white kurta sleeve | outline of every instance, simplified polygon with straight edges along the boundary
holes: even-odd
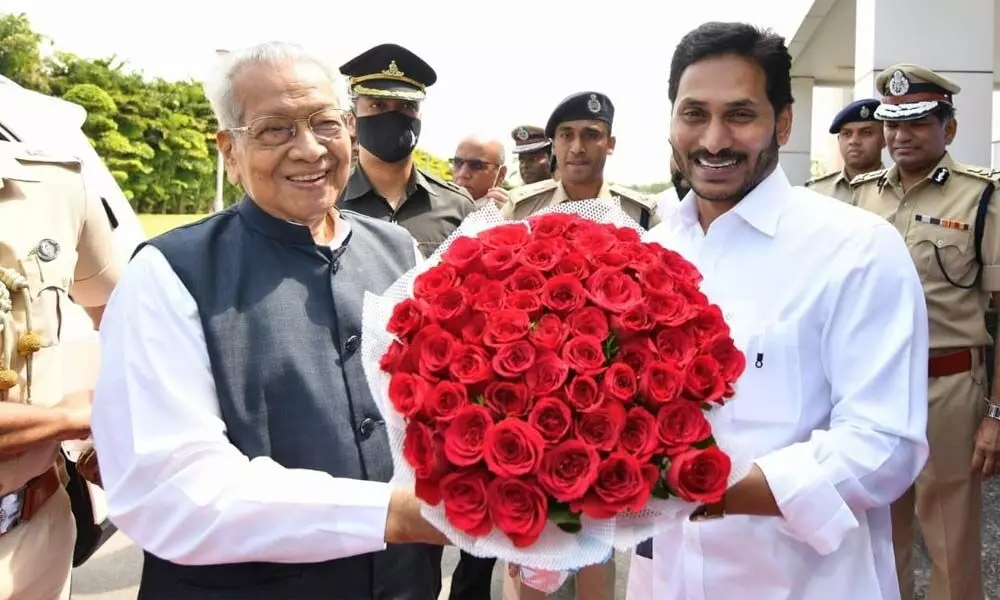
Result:
[[[93,406],[92,430],[99,459],[110,518],[135,543],[155,555],[179,564],[196,565],[247,562],[317,562],[382,550],[391,488],[386,483],[336,478],[320,471],[289,469],[264,456],[250,461],[226,437],[196,304],[158,249],[146,246],[135,256],[114,292],[104,314],[101,330],[102,363]]]
[[[898,232],[887,223],[880,223],[868,231],[859,231],[855,241],[859,255],[843,257],[851,265],[836,290],[830,289],[831,315],[822,332],[821,359],[833,392],[829,430],[815,430],[808,441],[780,449],[757,460],[784,517],[783,532],[825,554],[835,552],[846,534],[859,525],[855,515],[872,508],[888,506],[911,486],[929,456],[926,438],[927,410],[928,318],[923,291],[912,260]]]

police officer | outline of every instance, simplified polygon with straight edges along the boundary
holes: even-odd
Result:
[[[931,454],[915,485],[893,505],[892,524],[897,566],[903,600],[912,600],[914,591],[912,554],[915,515],[931,559],[930,600],[979,600],[983,598],[980,535],[983,479],[1000,473],[1000,395],[995,388],[991,399],[986,400],[983,346],[993,343],[984,327],[984,312],[990,298],[1000,295],[1000,237],[997,200],[990,201],[998,181],[991,171],[954,162],[947,150],[957,131],[953,98],[961,89],[955,82],[926,68],[911,64],[898,64],[878,74],[875,86],[884,97],[874,116],[884,122],[885,138],[895,166],[860,176],[853,181],[855,205],[882,215],[895,225],[905,239],[923,284],[928,310],[930,339],[928,437]]]
[[[66,390],[63,378],[67,363],[75,358],[62,352],[64,310],[72,301],[87,308],[96,326],[121,270],[109,221],[100,198],[88,187],[77,158],[37,151],[18,142],[0,141],[0,433],[0,600],[67,600],[76,532],[66,489],[67,475],[59,450],[61,442],[89,437],[90,391]]]
[[[340,72],[348,77],[354,106],[356,139],[359,147],[358,162],[338,203],[338,207],[399,224],[411,233],[425,257],[430,256],[476,207],[469,193],[459,186],[417,168],[412,155],[421,134],[420,103],[426,96],[426,89],[437,81],[436,73],[426,62],[407,49],[395,44],[381,44],[362,53],[341,66]]]
[[[559,168],[559,180],[550,179],[511,190],[503,215],[510,219],[523,219],[543,209],[568,201],[601,198],[605,199],[618,198],[624,211],[644,228],[649,229],[659,222],[655,201],[643,194],[615,184],[608,184],[604,179],[604,167],[607,159],[613,152],[616,140],[612,133],[614,107],[607,95],[589,91],[574,94],[564,99],[552,113],[546,125],[545,135],[553,140],[553,152]]]
[[[528,185],[551,178],[553,169],[550,163],[551,155],[551,140],[545,136],[544,128],[532,125],[521,125],[512,130],[511,136],[515,143],[515,148],[511,151],[518,156],[519,164],[519,173],[524,184]]]
[[[806,182],[805,186],[819,193],[850,203],[853,199],[853,192],[850,183],[856,176],[883,168],[880,155],[885,146],[882,125],[874,116],[875,111],[880,104],[878,100],[869,98],[855,101],[843,108],[835,117],[830,125],[829,132],[838,136],[838,144],[844,166],[842,170],[832,172]]]

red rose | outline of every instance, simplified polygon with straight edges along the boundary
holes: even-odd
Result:
[[[530,393],[537,397],[552,393],[561,388],[568,377],[569,369],[563,360],[556,354],[550,351],[542,351],[537,357],[532,365],[525,374],[525,382]]]
[[[521,340],[498,347],[492,361],[492,365],[496,374],[502,377],[514,378],[528,370],[535,364],[536,352],[535,347],[526,340]]]
[[[691,285],[696,285],[702,280],[702,276],[694,265],[686,260],[679,254],[673,251],[665,249],[660,249],[660,256],[661,263],[671,275],[675,279],[687,282]]]
[[[432,391],[428,394],[426,404],[426,411],[428,415],[437,420],[445,422],[452,420],[460,409],[468,405],[468,399],[465,385],[449,381],[441,381],[436,384]]]
[[[612,317],[612,325],[617,333],[619,338],[625,338],[634,336],[641,333],[647,332],[653,329],[655,324],[649,311],[648,307],[644,304],[637,304],[619,314]]]
[[[473,298],[477,295],[490,280],[483,274],[479,272],[475,272],[465,276],[461,283],[461,287]],[[468,238],[458,238],[461,239],[470,239]]]
[[[522,291],[508,293],[505,299],[504,308],[524,311],[531,316],[536,315],[542,308],[542,303],[540,297],[534,292]]]
[[[724,380],[728,383],[732,383],[736,381],[743,372],[745,368],[745,356],[741,351],[737,349],[733,340],[727,336],[720,335],[711,340],[708,344],[708,350],[710,354],[716,361],[720,368],[720,372]]]
[[[381,370],[388,373],[394,372],[406,352],[406,346],[399,342],[394,340],[390,346],[380,359],[379,365]]]
[[[457,271],[453,266],[441,263],[432,267],[415,277],[413,283],[413,291],[414,297],[418,300],[430,301],[438,294],[445,290],[453,287],[457,281]]]
[[[686,299],[688,303],[700,308],[708,305],[709,304],[707,296],[699,290],[697,286],[693,284],[681,281],[675,281],[675,290],[679,293]]]
[[[658,265],[656,265],[639,271],[639,280],[646,288],[647,293],[651,290],[666,293],[672,292],[674,288],[674,281],[673,277],[666,269]]]
[[[560,240],[543,238],[532,241],[525,245],[521,252],[519,259],[523,265],[545,272],[552,270],[559,262],[565,254],[567,250],[566,246]]]
[[[604,311],[597,307],[589,306],[571,314],[566,318],[566,322],[571,334],[578,336],[590,336],[596,338],[599,342],[603,342],[610,334],[610,329],[607,317]]]
[[[483,342],[487,345],[495,348],[524,338],[528,335],[531,325],[529,315],[524,311],[508,309],[494,311],[487,315],[486,324],[483,333]]]
[[[536,402],[528,417],[528,423],[537,430],[545,442],[551,445],[560,442],[569,432],[572,422],[572,413],[568,405],[559,398],[551,397],[543,397]]]
[[[567,401],[577,410],[581,412],[588,412],[593,410],[600,406],[603,401],[603,397],[599,390],[598,384],[592,377],[586,376],[577,376],[571,380],[566,390]]]
[[[697,345],[691,335],[682,328],[669,327],[657,331],[654,338],[654,344],[663,361],[674,364],[681,369],[686,368],[697,352]]]
[[[529,337],[532,342],[537,348],[555,351],[561,348],[565,340],[568,333],[568,329],[558,316],[551,314],[545,314],[539,320],[535,326],[531,331]]]
[[[587,256],[592,257],[608,251],[615,246],[618,241],[616,237],[605,229],[596,224],[591,222],[586,225],[581,224],[574,228],[573,226],[567,228],[567,237],[574,248]]]
[[[673,402],[664,405],[659,408],[656,416],[657,436],[660,442],[660,446],[666,454],[671,455],[684,451],[693,444],[704,441],[712,435],[711,427],[704,414],[703,410],[696,404],[689,402]]]
[[[585,280],[589,275],[591,271],[590,265],[585,255],[579,252],[571,252],[564,256],[552,273],[558,275],[570,275],[579,281]]]
[[[480,258],[481,263],[488,277],[499,278],[510,274],[518,265],[517,261],[518,253],[515,249],[507,248],[499,248],[495,249],[486,249]]]
[[[661,405],[672,402],[678,398],[683,388],[684,374],[670,363],[659,361],[654,361],[646,366],[641,379],[641,388],[643,395],[647,402],[654,406]]]
[[[731,459],[716,445],[703,450],[692,449],[672,457],[666,476],[667,484],[683,501],[711,504],[721,501],[727,489],[727,483],[731,468]]]
[[[546,282],[545,275],[538,269],[526,266],[521,266],[514,271],[511,275],[504,279],[503,284],[506,291],[510,293],[517,292],[531,292],[535,294],[540,293]]]
[[[485,403],[498,418],[502,418],[510,416],[523,416],[529,410],[531,398],[527,387],[524,383],[504,382],[491,382],[484,391]]]
[[[429,427],[417,421],[411,421],[404,432],[403,449],[403,454],[408,463],[413,467],[416,480],[416,495],[422,500],[434,506],[440,502],[440,493],[439,482],[442,476],[447,472],[448,468],[444,453],[444,445],[441,439],[435,436]]]
[[[392,314],[386,328],[388,332],[402,339],[407,339],[421,328],[425,321],[424,310],[426,305],[414,299],[407,298],[396,304],[393,308]]]
[[[511,223],[497,226],[491,228],[478,234],[478,238],[485,247],[496,249],[517,249],[523,247],[528,240],[529,234],[529,230],[525,225],[518,223]]]
[[[483,447],[486,434],[493,424],[492,418],[488,410],[481,406],[472,403],[458,410],[445,431],[443,450],[445,456],[450,463],[457,466],[472,466],[483,459]]]
[[[576,218],[574,215],[557,213],[551,213],[529,218],[528,221],[531,228],[532,236],[537,239],[557,238],[561,237],[570,223]]]
[[[431,391],[431,384],[421,377],[410,373],[398,372],[391,376],[388,391],[389,398],[395,410],[403,416],[409,419],[422,409],[427,397]]]
[[[616,361],[626,364],[637,374],[644,373],[647,365],[650,364],[656,360],[656,355],[648,339],[632,339],[623,342],[616,356]]]
[[[723,315],[718,306],[714,305],[707,305],[700,308],[698,314],[685,325],[696,341],[700,344],[719,335],[729,335],[730,331],[724,320]]]
[[[643,301],[643,294],[642,289],[637,282],[624,272],[616,269],[608,268],[597,269],[587,280],[586,285],[590,299],[598,306],[613,313],[620,313]]]
[[[450,523],[460,530],[474,537],[480,537],[489,533],[493,526],[489,518],[487,497],[487,488],[491,478],[489,473],[481,469],[465,469],[447,474],[441,479],[440,488],[446,516]]]
[[[464,323],[461,329],[461,336],[463,341],[468,344],[474,344],[478,346],[482,344],[483,337],[486,321],[486,315],[482,313],[474,313],[470,319]]]
[[[689,302],[682,294],[674,292],[654,292],[647,292],[648,307],[650,314],[654,321],[672,327],[681,326],[694,318],[698,313],[698,306]]]
[[[629,227],[617,227],[614,232],[615,237],[621,242],[630,243],[634,244],[640,242],[641,238],[639,232]]]
[[[633,402],[638,391],[638,380],[634,371],[627,364],[620,362],[616,362],[609,367],[604,373],[602,379],[602,389],[605,395],[611,398],[627,404]]]
[[[658,469],[653,465],[641,465],[634,456],[616,451],[598,465],[596,481],[583,499],[571,504],[571,510],[580,511],[592,518],[601,519],[610,518],[627,509],[637,513],[644,508],[649,498],[658,476]]]
[[[455,239],[441,256],[442,263],[451,265],[461,274],[467,274],[478,270],[481,266],[479,263],[479,256],[483,251],[482,243],[477,239],[463,236]]]
[[[431,317],[449,329],[455,329],[460,332],[466,311],[470,306],[470,300],[468,295],[462,288],[451,288],[438,293],[429,303],[429,312]]]
[[[507,418],[496,424],[487,431],[484,443],[484,459],[490,471],[500,477],[516,477],[530,473],[538,469],[545,447],[545,443],[540,434],[526,422],[515,418]]]
[[[592,336],[580,336],[569,339],[563,347],[562,358],[571,369],[582,375],[597,375],[603,371],[606,359],[601,340]]]
[[[503,283],[496,281],[487,281],[481,288],[473,299],[473,308],[478,311],[488,313],[501,309],[504,305],[507,293]]]
[[[683,394],[686,398],[699,403],[710,403],[717,402],[722,399],[726,391],[726,382],[720,371],[719,364],[710,355],[703,355],[695,358],[688,367],[685,374]]]
[[[436,379],[438,374],[446,372],[453,358],[454,352],[458,345],[458,341],[449,333],[437,325],[429,325],[418,334],[418,338],[422,338],[420,344],[413,344],[419,347],[419,368],[421,375],[430,379]]]
[[[578,438],[599,450],[610,451],[618,444],[620,434],[626,419],[626,412],[622,404],[616,401],[612,401],[581,415],[576,426],[576,432]]]
[[[548,502],[546,495],[536,483],[518,479],[497,478],[492,481],[487,489],[489,513],[496,527],[508,536],[516,547],[526,547],[535,543],[547,524]]]
[[[449,367],[449,373],[460,383],[466,385],[473,385],[490,381],[492,374],[489,356],[481,348],[471,345],[459,345],[453,355],[453,360]]]
[[[624,268],[628,265],[629,261],[628,257],[618,251],[612,250],[607,252],[597,254],[592,258],[592,262],[596,268],[611,268],[616,270],[620,270]]]
[[[544,305],[556,312],[564,314],[577,310],[583,307],[586,300],[586,291],[576,276],[567,274],[554,276],[544,283],[541,293],[541,300]]]
[[[597,471],[600,458],[593,447],[579,440],[571,439],[546,450],[542,460],[538,476],[538,482],[547,493],[560,502],[569,502],[581,499],[597,478]]]
[[[647,463],[654,454],[659,444],[657,433],[657,423],[655,417],[643,407],[637,406],[630,409],[620,436],[620,444],[622,449],[633,456],[641,463]]]

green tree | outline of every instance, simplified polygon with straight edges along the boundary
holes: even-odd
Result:
[[[41,46],[46,39],[32,30],[28,18],[23,14],[0,14],[0,73],[22,86],[48,93],[41,54]]]

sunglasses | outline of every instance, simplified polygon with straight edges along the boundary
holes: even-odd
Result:
[[[454,157],[448,160],[454,171],[460,170],[466,164],[473,171],[482,171],[490,167],[500,166],[496,163],[492,163],[478,159],[465,159]]]

